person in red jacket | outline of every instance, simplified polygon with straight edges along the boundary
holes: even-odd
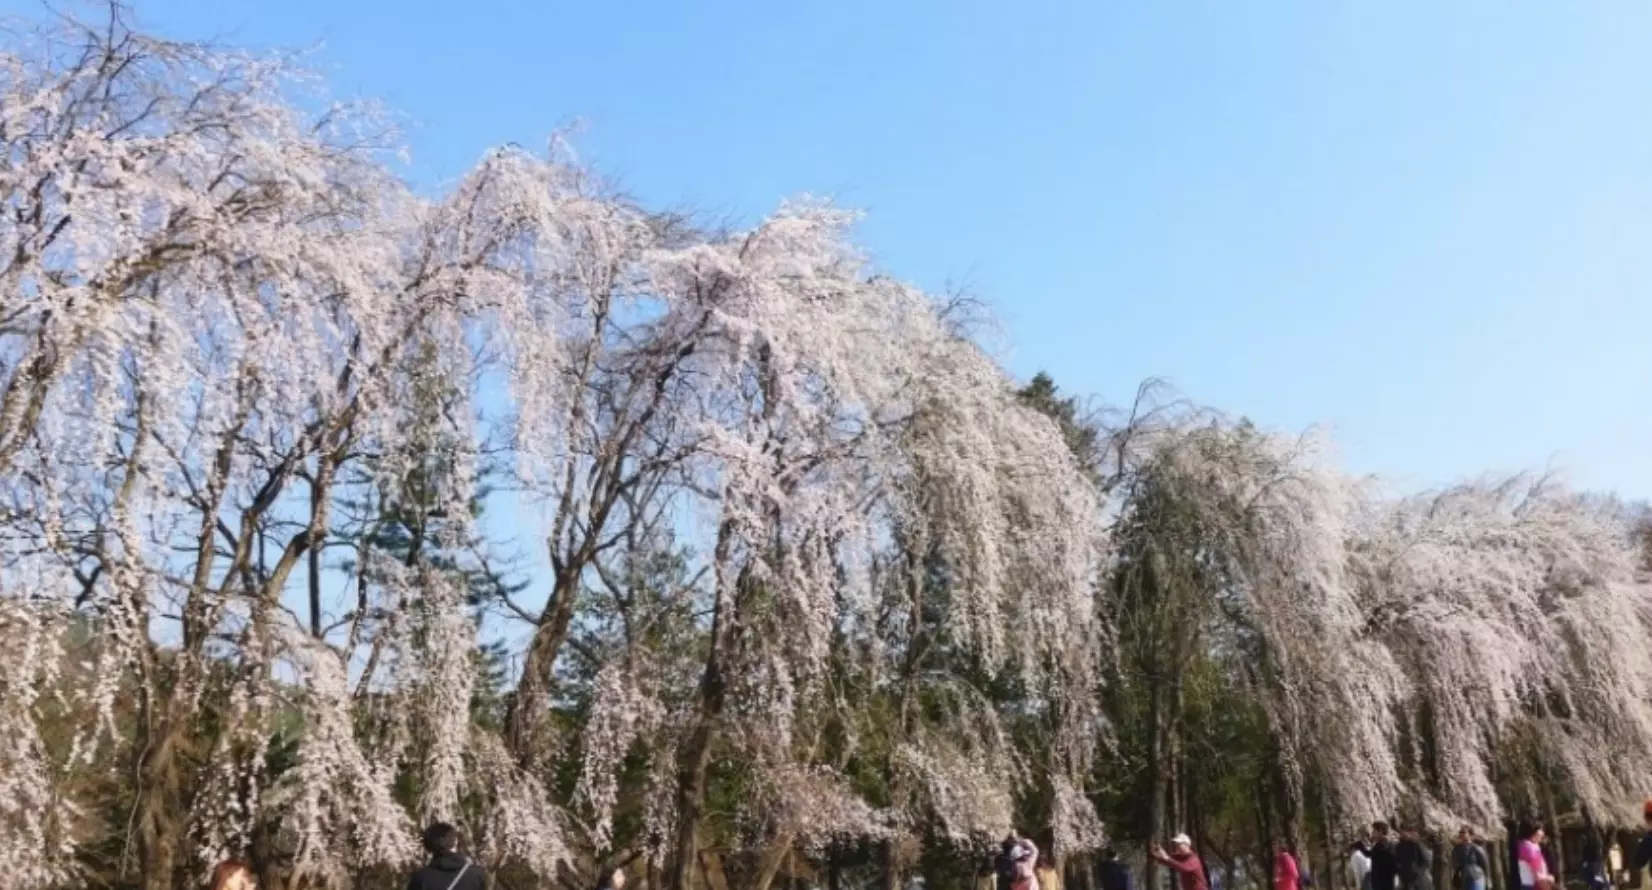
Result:
[[[1181,890],[1209,890],[1201,859],[1193,852],[1191,839],[1185,834],[1179,834],[1170,840],[1172,850],[1167,854],[1162,846],[1155,844],[1149,852],[1153,859],[1176,872],[1178,876]]]
[[[1277,840],[1275,844],[1273,871],[1273,890],[1300,890],[1300,869],[1295,856],[1294,845],[1286,840]]]

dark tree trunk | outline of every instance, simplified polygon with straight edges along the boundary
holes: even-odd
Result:
[[[537,720],[543,697],[549,693],[555,663],[571,627],[579,576],[565,570],[555,577],[549,601],[529,644],[517,688],[509,704],[505,720],[505,742],[519,762],[526,763],[531,755],[532,729]]]
[[[1546,788],[1544,796],[1545,812],[1545,820],[1548,825],[1549,834],[1553,842],[1552,848],[1554,857],[1553,872],[1556,888],[1564,888],[1566,863],[1563,836],[1560,826],[1552,788]]]
[[[1163,738],[1164,722],[1163,692],[1159,684],[1149,675],[1149,748],[1148,752],[1149,792],[1147,823],[1144,834],[1150,846],[1155,843],[1161,843],[1166,834],[1164,828],[1164,806],[1166,787]],[[1159,864],[1149,856],[1144,865],[1144,886],[1150,890],[1158,890]]]
[[[882,844],[882,872],[881,877],[883,890],[899,890],[901,882],[900,866],[898,860],[898,850],[895,841],[887,841]]]
[[[184,734],[182,730],[174,726],[164,726],[149,743],[139,762],[140,807],[137,836],[138,858],[144,890],[170,890],[175,884],[185,826],[177,761]]]
[[[1316,881],[1327,890],[1340,890],[1342,882],[1341,858],[1338,854],[1338,845],[1333,836],[1334,832],[1335,818],[1329,800],[1329,796],[1320,782],[1320,815],[1322,831],[1322,853],[1323,863],[1320,872],[1315,873]]]
[[[712,745],[714,716],[708,713],[703,715],[679,758],[676,798],[678,821],[672,856],[668,860],[665,886],[671,890],[689,890],[692,879],[692,869],[699,855],[698,836],[703,814]]]
[[[698,857],[698,835],[704,811],[710,761],[714,739],[726,705],[727,691],[725,660],[739,639],[730,614],[738,615],[749,576],[742,571],[729,589],[726,580],[719,579],[718,599],[713,611],[706,662],[699,689],[699,708],[694,730],[679,756],[676,794],[677,832],[672,853],[667,862],[666,890],[689,890],[692,878],[692,867]],[[727,566],[732,528],[725,520],[713,558],[719,566]]]

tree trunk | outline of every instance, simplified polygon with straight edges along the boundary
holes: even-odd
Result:
[[[751,890],[768,890],[791,853],[793,833],[786,831],[777,836],[763,852],[759,860],[757,873],[751,885]]]
[[[897,841],[891,840],[883,843],[882,848],[883,867],[881,876],[882,882],[882,890],[899,890],[901,882],[900,865],[898,859]]]
[[[1149,783],[1149,802],[1145,835],[1150,845],[1160,843],[1165,836],[1164,825],[1164,807],[1166,778],[1163,756],[1163,694],[1159,683],[1150,675],[1148,679],[1149,685],[1149,724],[1150,728],[1148,757]],[[1150,890],[1158,890],[1159,864],[1149,855],[1144,866],[1144,886]]]
[[[1327,890],[1340,890],[1342,882],[1338,844],[1334,841],[1335,823],[1334,814],[1322,780],[1319,788],[1320,809],[1322,828],[1322,845],[1323,863],[1321,873],[1316,875],[1317,882]]]
[[[186,809],[182,800],[178,762],[179,748],[184,744],[184,730],[179,724],[167,722],[154,737],[148,738],[139,763],[139,780],[138,847],[142,886],[147,890],[171,890],[175,882],[177,865],[186,826]]]
[[[321,577],[322,563],[322,543],[318,541],[308,548],[308,575],[307,579],[310,633],[315,639],[321,639],[324,634],[322,611]],[[317,500],[325,495],[319,484],[311,484],[311,505],[312,513],[320,508]]]
[[[729,885],[721,856],[709,851],[702,851],[695,856],[699,867],[702,890],[729,890]]]
[[[689,890],[692,880],[692,869],[698,858],[698,834],[704,806],[711,751],[712,729],[709,717],[702,717],[679,758],[676,798],[677,826],[672,855],[668,861],[665,887],[669,890]]]
[[[1544,795],[1545,819],[1548,824],[1549,834],[1552,839],[1555,861],[1553,868],[1556,888],[1564,888],[1566,863],[1562,833],[1560,828],[1552,788],[1546,786]]]
[[[1167,720],[1167,759],[1170,768],[1169,785],[1168,821],[1165,831],[1190,831],[1186,809],[1184,740],[1184,699],[1182,682],[1179,675],[1173,685],[1171,710]]]
[[[1075,857],[1071,865],[1071,873],[1076,876],[1076,880],[1070,885],[1078,890],[1097,890],[1095,879],[1095,859],[1093,854],[1087,854],[1081,857]]]
[[[524,659],[522,673],[506,715],[505,742],[519,763],[527,763],[530,753],[531,731],[537,719],[542,697],[548,692],[556,660],[567,637],[572,620],[578,576],[568,572],[559,572],[554,580],[550,598],[535,629]]]
[[[1297,845],[1294,853],[1300,866],[1307,866],[1306,806],[1303,783],[1287,764],[1286,742],[1275,734],[1272,743],[1272,760],[1269,769],[1273,794],[1277,807],[1274,813],[1276,817],[1270,827],[1274,834],[1272,839],[1282,840]]]
[[[731,620],[725,609],[738,613],[738,601],[750,577],[742,571],[730,590],[719,578],[717,603],[713,610],[706,665],[701,679],[699,711],[694,730],[679,756],[676,795],[677,835],[667,867],[666,890],[689,890],[692,878],[692,868],[697,858],[699,829],[703,815],[712,747],[717,726],[723,715],[727,692],[724,663],[725,649],[737,634],[730,628]],[[719,566],[726,565],[732,528],[725,519],[713,557]]]
[[[1263,794],[1259,797],[1257,806],[1259,851],[1255,859],[1259,873],[1271,876],[1272,864],[1272,840],[1277,832],[1277,821],[1275,817],[1274,794]]]

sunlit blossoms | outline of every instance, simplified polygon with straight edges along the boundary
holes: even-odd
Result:
[[[1500,485],[1476,484],[1400,503],[1380,515],[1360,541],[1358,564],[1373,593],[1372,622],[1394,655],[1411,701],[1426,702],[1432,726],[1408,720],[1397,729],[1411,738],[1426,737],[1435,751],[1437,783],[1427,791],[1454,818],[1489,821],[1505,807],[1500,781],[1529,786],[1557,781],[1580,806],[1602,819],[1631,819],[1638,810],[1645,778],[1631,764],[1644,763],[1652,749],[1647,694],[1652,691],[1652,662],[1644,645],[1652,588],[1637,572],[1640,555],[1631,545],[1620,506],[1566,491],[1547,481],[1516,478]]]
[[[110,20],[6,36],[0,72],[0,751],[0,828],[12,843],[6,888],[178,888],[233,858],[287,889],[379,886],[417,863],[423,824],[453,822],[475,862],[515,886],[590,883],[619,867],[670,890],[719,885],[756,890],[824,874],[840,884],[971,876],[978,856],[1015,831],[1075,868],[1108,841],[1143,842],[1182,830],[1258,847],[1277,834],[1333,840],[1357,823],[1394,815],[1434,828],[1542,809],[1630,819],[1652,754],[1652,600],[1632,509],[1546,484],[1473,485],[1402,499],[1336,471],[1316,440],[1276,435],[1214,413],[1146,403],[1109,425],[1044,383],[1019,389],[974,337],[967,308],[880,273],[853,241],[854,212],[803,199],[741,227],[715,228],[623,198],[560,151],[491,150],[447,191],[414,190],[396,174],[394,134],[374,109],[330,102],[289,60],[149,39],[113,8]]]

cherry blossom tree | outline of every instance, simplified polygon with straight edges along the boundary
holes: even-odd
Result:
[[[1616,504],[1571,493],[1550,480],[1518,477],[1496,484],[1468,484],[1431,496],[1403,500],[1377,513],[1354,550],[1368,596],[1368,621],[1406,679],[1398,729],[1407,759],[1401,764],[1421,810],[1439,825],[1493,822],[1510,813],[1543,808],[1557,793],[1599,818],[1632,822],[1644,777],[1623,769],[1652,750],[1646,694],[1652,667],[1644,644],[1652,593],[1640,575],[1631,525]],[[1506,745],[1526,749],[1525,758],[1510,759]]]
[[[293,888],[363,886],[414,864],[420,823],[455,821],[489,871],[573,884],[634,861],[671,890],[692,888],[709,858],[738,886],[764,890],[798,862],[855,859],[890,887],[911,869],[971,856],[1010,830],[1048,834],[1057,856],[1082,855],[1113,833],[1147,839],[1183,822],[1260,844],[1273,832],[1322,835],[1402,809],[1424,823],[1491,822],[1532,805],[1624,820],[1652,748],[1652,589],[1633,512],[1550,484],[1473,485],[1398,500],[1335,469],[1316,442],[1146,396],[1111,430],[1043,376],[1018,390],[953,304],[879,273],[853,245],[854,214],[807,199],[733,232],[629,201],[560,151],[491,150],[449,190],[423,197],[395,175],[393,130],[373,108],[332,103],[292,59],[158,40],[111,16],[5,35],[0,60],[0,635],[0,826],[17,845],[10,873],[19,887],[176,887],[226,856],[249,856],[265,881]],[[525,540],[546,568],[509,585],[498,566]]]

